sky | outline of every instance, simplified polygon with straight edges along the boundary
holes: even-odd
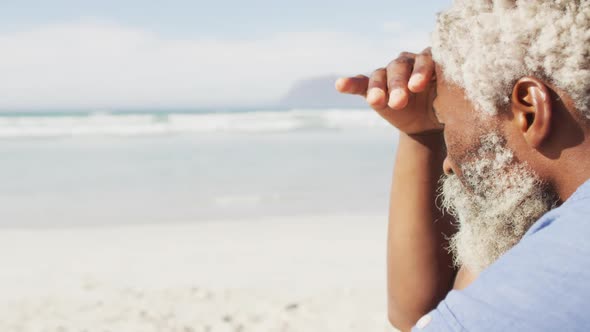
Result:
[[[0,106],[0,110],[62,109],[104,110],[109,109],[160,108],[240,107],[271,104],[285,94],[296,80],[327,75],[352,75],[369,72],[388,63],[401,51],[419,51],[428,45],[429,35],[434,25],[435,13],[449,5],[451,0],[398,1],[394,0],[346,1],[324,0],[220,0],[210,1],[192,0],[144,1],[136,0],[55,0],[51,1],[31,0],[10,1],[0,0]]]

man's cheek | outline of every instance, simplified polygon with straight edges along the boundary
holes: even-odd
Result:
[[[469,144],[466,144],[465,136],[458,133],[454,130],[446,126],[444,132],[444,137],[447,155],[447,156],[457,167],[457,163],[465,154]]]

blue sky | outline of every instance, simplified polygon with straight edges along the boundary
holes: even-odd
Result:
[[[448,5],[451,1],[353,1],[317,0],[282,1],[260,0],[243,1],[233,0],[201,1],[176,0],[162,1],[115,0],[92,1],[44,1],[23,0],[2,4],[0,15],[0,47],[5,54],[0,61],[0,109],[65,108],[186,107],[252,105],[268,103],[284,94],[295,79],[328,74],[351,74],[365,72],[384,65],[402,50],[416,50],[427,44],[435,13]]]

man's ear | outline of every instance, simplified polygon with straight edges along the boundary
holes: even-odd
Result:
[[[549,91],[545,83],[534,77],[523,77],[517,81],[513,88],[511,104],[512,111],[515,123],[528,144],[534,149],[538,149],[549,136],[551,127],[552,107]]]

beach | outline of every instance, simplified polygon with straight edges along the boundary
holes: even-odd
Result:
[[[4,230],[0,232],[0,256],[4,266],[0,272],[0,331],[238,331],[391,331],[386,320],[384,264],[386,218],[380,217],[346,217],[284,218],[253,220],[202,222],[198,224],[112,226],[77,229],[23,230]]]
[[[170,111],[128,113],[80,112],[36,114],[0,114],[0,202],[0,332],[31,332],[258,331],[389,331],[386,312],[385,257],[388,193],[396,141],[396,133],[371,110],[243,110],[220,112],[204,111],[181,113]]]

